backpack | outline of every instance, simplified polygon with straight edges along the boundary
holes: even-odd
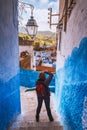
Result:
[[[42,84],[37,84],[36,86],[36,90],[37,96],[42,97],[44,97],[46,93],[46,89],[44,85]]]

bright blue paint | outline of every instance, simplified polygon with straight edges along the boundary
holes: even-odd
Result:
[[[17,15],[18,17],[17,8],[17,4],[18,0],[0,0],[0,130],[7,130],[7,128],[9,124],[16,115],[21,112],[20,107],[20,92],[19,85],[20,87],[19,78],[19,53],[18,36],[18,20]]]
[[[20,96],[19,81],[19,75],[17,75],[11,79],[7,82],[4,82],[4,84],[1,80],[0,83],[0,130],[7,130],[7,128],[9,124],[14,117],[21,112],[20,105]]]
[[[20,85],[23,86],[27,87],[32,89],[33,88],[35,87],[36,81],[38,78],[40,72],[38,71],[28,70],[20,69]],[[55,75],[54,75],[52,80],[50,84],[50,90],[53,92],[55,92]]]
[[[56,96],[58,109],[57,109],[59,113],[61,118],[60,119],[62,123],[64,126],[64,130],[82,130],[82,117],[83,107],[84,97],[87,96],[87,38],[83,38],[78,48],[74,48],[72,52],[71,56],[69,56],[66,60],[63,68],[57,71],[56,76]]]

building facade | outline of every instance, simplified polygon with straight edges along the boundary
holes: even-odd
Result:
[[[58,38],[57,52],[56,79],[56,92],[55,90],[57,105],[57,110],[59,114],[60,120],[63,126],[64,126],[64,130],[85,130],[87,125],[87,112],[86,114],[87,109],[86,105],[87,105],[85,100],[87,96],[87,49],[87,4],[87,0],[60,0],[60,5],[59,12],[60,16],[59,18],[59,22],[57,26]]]
[[[84,1],[78,0],[60,0],[60,5],[59,12],[60,14],[58,26],[58,40],[59,38],[58,43],[57,58],[57,62],[61,64],[56,65],[58,66],[56,67],[61,68],[64,64],[65,59],[70,55],[74,47],[78,47],[80,42],[83,39],[81,38],[87,37],[87,8],[86,9],[87,1],[85,0]]]
[[[20,67],[24,69],[32,69],[33,71],[34,67],[33,69],[34,63],[34,56],[33,43],[35,41],[31,40],[24,40],[19,37],[19,51],[20,63]],[[23,54],[25,52],[26,53],[27,51],[28,55],[22,56],[20,55]]]

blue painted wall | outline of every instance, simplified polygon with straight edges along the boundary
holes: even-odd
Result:
[[[83,38],[80,43],[78,49],[77,47],[73,49],[72,54],[67,58],[65,62],[64,67],[59,70],[57,70],[56,77],[56,96],[57,106],[57,110],[60,116],[60,120],[64,127],[64,130],[82,130],[82,123],[83,105],[85,96],[87,96],[87,38]]]
[[[31,70],[20,69],[20,85],[26,87],[30,88],[30,90],[37,88],[36,87],[36,80],[37,80],[40,73],[39,71],[35,71]],[[55,73],[54,75],[51,82],[50,83],[50,90],[53,92],[55,92]],[[47,74],[47,76],[48,76],[48,75]]]
[[[7,130],[7,128],[12,119],[21,111],[20,104],[20,90],[19,85],[20,87],[19,72],[20,74],[19,67],[19,62],[18,37],[18,27],[17,29],[18,24],[17,17],[18,19],[17,4],[17,0],[0,0],[0,130]]]
[[[20,100],[19,92],[20,94],[19,85],[19,75],[17,75],[8,81],[3,83],[4,82],[0,81],[0,130],[6,130],[8,126],[8,125],[11,121],[12,119],[16,117],[17,113],[18,115],[20,111],[20,102],[19,98]]]

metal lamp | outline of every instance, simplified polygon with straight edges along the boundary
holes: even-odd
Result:
[[[31,16],[29,20],[28,18],[28,21],[26,25],[26,29],[28,33],[28,35],[30,35],[32,39],[36,36],[38,27],[37,23],[33,16],[33,14],[34,6],[30,4],[29,4],[31,8]]]
[[[26,25],[26,29],[28,33],[28,35],[30,35],[32,39],[36,36],[38,27],[37,23],[33,16],[31,16],[29,20],[28,18],[28,21]]]
[[[31,10],[31,15],[29,20],[28,18],[28,21],[26,25],[26,30],[28,34],[29,35],[30,35],[32,39],[36,36],[38,27],[37,23],[33,16],[33,14],[34,6],[31,4],[20,1],[19,2],[21,5],[20,4],[22,12],[21,11],[21,15],[25,7],[28,8],[32,9]]]

